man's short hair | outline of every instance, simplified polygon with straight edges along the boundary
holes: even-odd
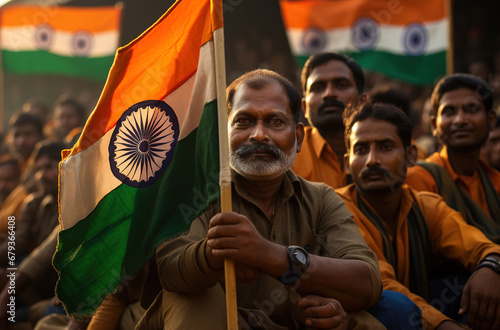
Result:
[[[266,86],[272,81],[277,82],[285,89],[289,102],[290,107],[295,125],[299,124],[299,119],[301,108],[301,96],[291,82],[281,75],[273,71],[265,69],[258,69],[248,72],[234,80],[226,89],[227,109],[228,115],[232,109],[234,96],[238,88],[243,84],[255,90],[259,90]]]
[[[384,103],[393,105],[400,109],[411,119],[411,101],[409,96],[402,91],[394,87],[387,85],[383,85],[373,88],[369,93],[369,99],[374,103]]]
[[[308,78],[313,70],[318,66],[334,60],[339,61],[346,64],[352,72],[359,95],[362,94],[364,89],[365,79],[363,71],[359,64],[352,58],[344,54],[333,52],[322,52],[310,56],[304,65],[301,75],[301,84],[303,93],[305,94],[307,87],[307,82]]]
[[[35,162],[42,156],[47,156],[52,159],[58,161],[62,160],[61,151],[69,147],[65,144],[60,142],[48,141],[42,141],[37,144],[33,153],[33,158]]]
[[[73,108],[75,110],[79,117],[83,119],[83,120],[87,119],[87,114],[85,109],[82,104],[75,100],[65,95],[62,95],[55,103],[55,108],[62,106],[69,106]]]
[[[411,145],[412,131],[410,120],[403,112],[396,107],[392,105],[384,103],[375,103],[368,101],[363,104],[351,106],[346,109],[343,116],[344,117],[345,133],[345,141],[347,150],[350,150],[350,134],[355,123],[371,118],[376,120],[380,120],[388,122],[396,126],[397,133],[402,142],[405,149]]]
[[[477,97],[481,100],[487,113],[493,109],[493,91],[484,80],[470,74],[460,73],[448,75],[439,80],[434,89],[431,96],[431,102],[433,114],[437,116],[441,98],[445,93],[462,88],[467,88],[475,92]]]
[[[34,127],[39,135],[43,137],[43,122],[38,116],[28,113],[19,112],[11,117],[9,124],[12,128],[21,126],[30,125]]]

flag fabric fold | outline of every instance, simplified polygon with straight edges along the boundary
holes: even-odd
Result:
[[[86,124],[81,137],[73,149],[64,151],[60,168],[60,182],[59,199],[61,230],[53,262],[60,276],[55,291],[69,314],[79,317],[92,314],[106,296],[115,290],[119,283],[140,269],[152,255],[157,245],[188,230],[191,221],[213,201],[219,197],[219,153],[213,34],[215,30],[222,29],[222,0],[178,0],[156,23],[130,44],[118,50],[110,74],[98,103]]]
[[[73,76],[96,80],[105,80],[113,62],[113,58],[119,44],[121,13],[121,7],[80,7],[17,5],[0,8],[0,43],[2,51],[2,63],[4,70],[19,74],[56,74]]]
[[[437,79],[446,74],[446,52],[448,48],[448,20],[446,11],[445,0],[427,1],[414,1],[360,0],[301,0],[297,1],[280,1],[282,16],[289,42],[290,48],[301,68],[311,54],[326,51],[334,51],[344,53],[354,58],[365,69],[382,73],[390,77],[419,85],[433,84]]]

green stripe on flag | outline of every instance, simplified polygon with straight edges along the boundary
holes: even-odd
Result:
[[[435,84],[437,80],[446,74],[446,52],[444,51],[418,57],[398,55],[382,51],[365,51],[363,52],[345,52],[346,55],[350,56],[356,60],[364,70],[370,70],[379,72],[393,78],[417,85],[431,85]],[[302,68],[309,56],[307,55],[300,55],[295,57],[299,67]]]
[[[161,178],[148,188],[135,188],[122,184],[102,199],[91,214],[71,228],[60,232],[57,252],[54,257],[54,265],[60,274],[56,290],[61,300],[65,302],[66,310],[72,310],[81,315],[90,315],[102,299],[114,290],[124,280],[125,274],[133,274],[143,266],[144,261],[151,257],[157,245],[168,238],[172,238],[188,230],[192,220],[219,197],[219,153],[217,115],[217,105],[215,100],[206,104],[198,128],[177,143],[173,160]],[[94,301],[82,301],[83,292],[88,296],[93,297]],[[78,278],[78,282],[71,279]]]
[[[105,80],[113,63],[114,55],[102,57],[69,57],[57,55],[46,51],[35,51],[15,52],[3,50],[2,54],[3,58],[3,68],[7,71],[19,74],[57,74],[80,77],[95,80]]]

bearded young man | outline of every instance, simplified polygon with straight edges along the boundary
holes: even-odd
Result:
[[[404,184],[408,166],[415,164],[417,157],[417,148],[411,144],[411,125],[408,116],[392,105],[368,103],[346,112],[346,144],[348,152],[345,157],[346,170],[350,173],[354,183],[336,190],[353,214],[360,230],[367,243],[377,255],[385,290],[394,290],[407,295],[421,308],[425,329],[464,329],[454,319],[462,321],[467,313],[466,323],[473,329],[499,329],[500,322],[500,266],[497,260],[500,256],[500,246],[488,240],[480,230],[465,223],[461,214],[448,207],[439,195],[427,192],[418,192]],[[448,286],[436,291],[431,283],[431,275],[436,257],[461,265],[471,273],[464,287],[454,285],[451,292]],[[439,304],[431,304],[436,301],[442,303],[444,309],[438,310]],[[454,310],[454,301],[461,302]],[[444,315],[445,308],[449,314]]]

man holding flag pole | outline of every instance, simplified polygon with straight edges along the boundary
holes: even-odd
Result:
[[[350,214],[331,188],[323,184],[309,182],[295,175],[290,168],[301,145],[304,132],[299,116],[301,104],[300,96],[291,83],[276,73],[266,70],[254,70],[235,80],[227,89],[230,164],[232,171],[232,204],[234,212],[221,212],[219,203],[215,203],[193,221],[188,234],[163,243],[157,248],[152,268],[157,269],[162,289],[139,324],[137,329],[223,328],[224,303],[223,262],[227,258],[235,262],[238,296],[239,327],[271,329],[297,329],[301,324],[317,328],[344,328],[347,324],[345,312],[359,311],[349,315],[349,322],[364,322],[375,328],[382,325],[370,314],[359,310],[372,307],[380,297],[380,276],[372,251],[367,248]]]

